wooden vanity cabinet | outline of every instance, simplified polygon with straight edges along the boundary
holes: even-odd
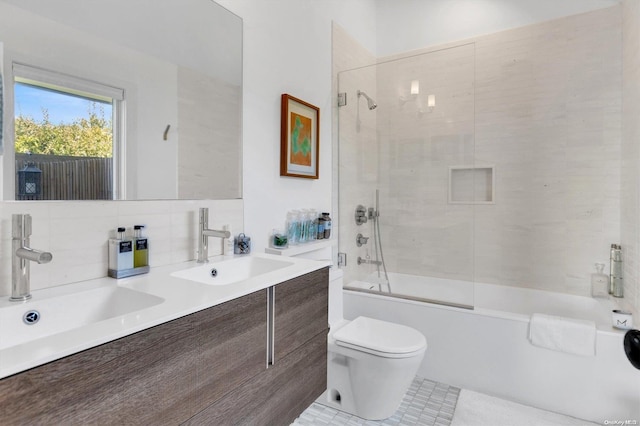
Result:
[[[279,361],[304,344],[312,337],[322,333],[328,334],[328,267],[316,273],[308,274],[275,286],[274,293],[275,297],[274,344],[274,365],[278,365]]]
[[[104,424],[148,425],[217,424],[289,425],[326,387],[326,358],[328,269],[324,268],[275,286],[281,305],[277,309],[275,331],[281,330],[281,341],[276,340],[279,351],[274,364],[267,369],[267,290],[263,290],[148,329],[0,380],[0,422],[4,425],[60,424],[69,425]]]
[[[327,341],[328,327],[328,267],[279,284],[272,289],[275,294],[273,324],[275,353],[273,357],[273,364],[260,374],[228,394],[219,401],[204,410],[187,423],[196,425],[214,425],[237,424],[248,425],[289,426],[296,417],[326,390]]]
[[[123,424],[178,424],[193,416],[232,389],[264,370],[266,313],[264,290],[160,325],[4,379],[0,380],[0,405],[2,409],[2,424],[52,424],[77,425],[94,423],[108,425]]]

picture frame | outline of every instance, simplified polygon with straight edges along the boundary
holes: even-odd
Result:
[[[280,176],[285,176],[312,179],[319,179],[319,125],[320,111],[318,107],[287,94],[282,94],[281,101],[281,135]]]

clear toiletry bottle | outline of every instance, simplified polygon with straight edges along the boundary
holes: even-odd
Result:
[[[332,221],[328,213],[323,212],[322,215],[324,222],[324,239],[329,239],[331,235]]]
[[[611,294],[615,297],[623,297],[623,267],[622,250],[620,245],[613,244],[611,248],[611,267],[610,265],[611,273],[610,279],[611,283],[610,286]]]
[[[113,271],[121,271],[133,268],[134,261],[133,256],[133,244],[132,240],[125,237],[125,227],[118,227],[116,237],[109,240],[109,269]]]
[[[287,217],[287,232],[288,242],[290,245],[294,245],[298,244],[300,235],[300,218],[299,211],[293,210],[288,212]]]
[[[317,220],[317,224],[316,228],[317,230],[317,240],[319,240],[324,239],[325,223],[324,217],[320,216]]]
[[[134,254],[134,268],[143,267],[149,265],[148,239],[142,235],[144,227],[143,225],[134,225],[134,240],[133,244]]]
[[[609,277],[603,272],[604,270],[605,264],[599,263],[595,264],[596,269],[596,273],[591,274],[591,291],[592,297],[608,297],[609,294],[608,290],[609,286]]]
[[[299,214],[299,243],[306,243],[308,240],[308,224],[307,220],[309,213],[307,209],[302,209]]]
[[[610,261],[609,286],[608,290],[609,294],[613,294],[613,288],[614,264],[613,260],[615,251],[617,247],[617,244],[611,244],[610,253]]]
[[[312,241],[316,241],[318,232],[317,227],[318,222],[317,221],[317,213],[315,209],[311,209],[309,213],[309,240]]]

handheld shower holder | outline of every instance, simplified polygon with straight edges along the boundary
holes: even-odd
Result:
[[[368,210],[368,219],[371,220],[375,220],[379,215],[378,211],[372,207],[371,206]]]

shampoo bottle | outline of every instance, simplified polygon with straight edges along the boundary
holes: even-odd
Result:
[[[608,297],[609,281],[609,277],[603,272],[605,264],[600,263],[595,264],[596,269],[596,273],[591,274],[591,291],[592,297]]]
[[[134,252],[133,256],[134,260],[134,267],[139,267],[148,266],[149,264],[148,243],[148,239],[142,235],[143,225],[134,225],[134,237],[133,246]]]
[[[125,228],[120,226],[117,230],[117,237],[109,240],[109,269],[115,271],[121,271],[133,268],[133,241],[125,237]]]

